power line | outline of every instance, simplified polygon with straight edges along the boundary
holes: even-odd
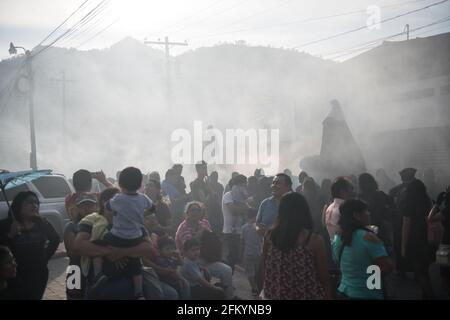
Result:
[[[272,11],[275,9],[278,9],[293,2],[293,0],[289,0],[280,4],[277,4],[268,8],[264,9],[247,16],[243,18],[241,18],[230,23],[223,25],[218,28],[219,30],[229,26],[237,24],[243,21],[245,21],[256,16],[264,14],[267,12]],[[422,1],[424,0],[420,0]]]
[[[363,50],[367,48],[376,46],[380,41],[384,41],[398,36],[404,35],[405,31],[402,31],[402,32],[388,36],[380,38],[377,39],[369,42],[364,43],[355,47],[346,50],[342,50],[326,55],[327,56],[333,56],[337,54],[340,54],[344,52],[345,53],[336,57],[337,58],[341,57],[353,52]],[[450,20],[450,16],[449,16],[442,18],[435,21],[429,24],[418,27],[410,30],[410,32],[414,32],[434,25],[446,22]]]
[[[65,36],[76,27],[82,23],[90,16],[102,5],[106,2],[111,0],[103,0],[96,6],[91,10],[80,20],[74,25],[48,45],[33,55],[34,57],[44,52],[53,45]]]
[[[177,25],[182,22],[188,20],[202,12],[207,10],[215,6],[220,3],[226,1],[224,0],[218,0],[216,1],[210,5],[197,11],[194,13],[174,23],[168,25],[157,31],[150,34],[149,37],[162,32],[173,27],[173,26]]]
[[[294,47],[291,49],[296,49],[300,48],[332,39],[345,35],[362,30],[367,28],[366,24],[365,26],[360,27],[343,32],[317,40],[312,41],[301,44]],[[381,20],[378,24],[380,24],[397,19],[401,17],[421,11],[425,10],[432,7],[443,4],[444,3],[449,1],[447,0],[442,0],[442,1],[434,3],[418,9],[412,10],[402,14],[397,15],[393,17]]]
[[[403,35],[405,35],[404,34],[403,30],[402,32],[388,36],[384,37],[368,42],[362,44],[349,49],[345,50],[338,51],[327,55],[329,58],[337,54],[339,55],[331,59],[338,59],[362,50],[369,49],[372,47],[376,46],[380,41],[384,41],[393,38]],[[415,28],[410,30],[411,33],[431,26],[449,21],[450,21],[450,16],[449,16],[442,18],[435,21],[431,23]],[[345,52],[342,54],[339,53]]]
[[[310,18],[303,19],[280,23],[272,25],[264,26],[257,26],[253,27],[234,30],[222,32],[209,34],[201,36],[192,37],[189,39],[206,38],[221,35],[237,33],[254,30],[267,29],[281,27],[289,25],[305,23],[323,20],[361,13],[366,13],[366,9],[361,9],[357,10],[351,11],[335,14],[322,16],[318,17]],[[382,6],[379,8],[385,8],[410,4],[419,2],[428,1],[426,0],[414,0],[412,1],[403,2],[401,3]]]
[[[92,25],[97,25],[101,20],[102,19],[97,19],[94,23],[89,26],[88,24],[96,17],[107,9],[108,9],[111,3],[112,2],[108,1],[98,8],[95,13],[94,13],[87,19],[76,29],[74,29],[70,32],[62,39],[63,43],[66,42],[66,47],[68,42],[69,41],[75,39],[84,33],[87,33],[89,29],[91,29]],[[82,29],[86,26],[88,27],[84,30]]]
[[[433,28],[433,29],[418,33],[419,34],[415,34],[415,36],[417,36],[432,32],[446,28],[450,28],[450,25],[444,25],[446,26],[442,26],[438,28]]]
[[[81,37],[85,34],[87,34],[97,27],[103,22],[102,19],[97,19],[97,20],[88,26],[87,27],[86,29],[82,30],[81,29],[79,33],[75,33],[62,40],[63,41],[59,43],[59,46],[64,47],[62,46],[69,47],[70,47],[73,40],[77,40],[76,39]]]
[[[112,22],[102,29],[100,30],[95,34],[91,37],[74,47],[74,49],[78,49],[82,46],[91,41],[97,37],[108,29],[120,20],[120,18],[118,18]],[[48,60],[45,62],[53,61],[66,55],[70,52],[68,51],[67,51],[55,56],[53,56]]]
[[[107,0],[101,2],[76,24],[71,29],[62,39],[63,41],[69,39],[69,37],[73,39],[79,36],[85,32],[81,29],[100,14],[104,12],[107,8],[110,3],[111,0]]]
[[[37,47],[39,46],[52,36],[58,29],[62,26],[77,12],[90,0],[86,0],[74,11],[59,25],[48,35],[35,47]]]
[[[77,46],[75,49],[77,49],[89,42],[95,38],[108,29],[120,20],[120,18],[118,18],[111,23],[99,31],[93,36],[88,39]]]
[[[223,14],[236,8],[237,7],[241,6],[251,0],[243,0],[243,1],[236,3],[232,6],[224,9],[224,10],[218,12],[207,17],[189,24],[189,23],[186,25],[197,25],[200,23],[217,16]],[[184,27],[183,29],[185,29]]]

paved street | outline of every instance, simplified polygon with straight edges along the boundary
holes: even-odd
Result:
[[[63,256],[65,255],[61,246],[58,251],[59,258],[54,258],[50,261],[49,266],[50,273],[48,286],[43,299],[50,300],[66,300],[65,289],[65,274],[68,263],[68,258]],[[416,282],[412,280],[412,274],[409,274],[408,279],[402,279],[395,276],[396,275],[390,275],[389,284],[390,299],[399,299],[403,300],[408,299],[420,299],[421,297],[419,288]],[[252,299],[251,292],[248,282],[242,269],[237,267],[233,276],[233,284],[235,288],[235,295],[243,299],[248,300]],[[443,292],[440,286],[439,268],[435,265],[432,265],[430,269],[430,274],[437,299],[443,299],[450,300],[450,297]]]
[[[66,269],[68,265],[69,261],[67,257],[61,257],[59,258],[55,258],[50,261],[49,266],[50,273],[49,276],[49,282],[44,297],[45,300],[66,300],[65,285]],[[233,284],[235,288],[235,295],[242,298],[247,300],[252,299],[250,287],[244,273],[240,268],[236,268],[235,274],[233,276]]]

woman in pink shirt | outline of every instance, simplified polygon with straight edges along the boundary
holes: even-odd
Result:
[[[183,246],[186,241],[193,238],[199,239],[203,231],[207,230],[211,232],[211,227],[209,222],[204,217],[204,210],[202,202],[192,201],[187,204],[185,210],[185,217],[184,221],[180,224],[176,233],[175,239],[177,248],[180,252],[183,252]]]

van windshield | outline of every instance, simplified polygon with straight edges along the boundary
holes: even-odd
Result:
[[[57,176],[42,176],[32,182],[40,192],[44,198],[63,198],[72,192],[67,182],[63,177]]]

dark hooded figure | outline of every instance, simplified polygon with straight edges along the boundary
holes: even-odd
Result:
[[[361,152],[347,124],[341,107],[339,101],[335,99],[331,101],[332,108],[330,112],[323,122],[323,129],[322,144],[320,153],[320,157],[329,171],[335,173],[330,176],[343,175],[348,175],[355,173],[366,172],[365,163]]]
[[[359,188],[360,192],[358,196],[359,198],[367,203],[371,217],[371,224],[378,226],[378,236],[384,243],[385,247],[388,247],[392,246],[392,211],[394,204],[394,199],[378,189],[378,183],[372,175],[368,173],[364,173],[359,176]]]
[[[406,193],[407,186],[413,181],[415,180],[415,175],[417,170],[413,168],[405,168],[399,172],[402,181],[403,182],[390,190],[389,194],[394,200],[395,205],[395,209],[393,213],[393,223],[394,249],[396,265],[397,272],[399,273],[399,276],[404,277],[406,272],[411,270],[410,263],[401,254],[401,244],[402,226],[403,220],[402,213],[405,209]]]
[[[427,193],[426,187],[422,181],[415,179],[406,187],[405,205],[402,211],[403,220],[402,233],[402,239],[401,250],[402,256],[411,260],[412,265],[415,277],[422,289],[422,294],[424,299],[431,299],[434,297],[428,270],[432,260],[433,251],[428,242],[427,233],[427,218],[432,206],[432,202]]]

